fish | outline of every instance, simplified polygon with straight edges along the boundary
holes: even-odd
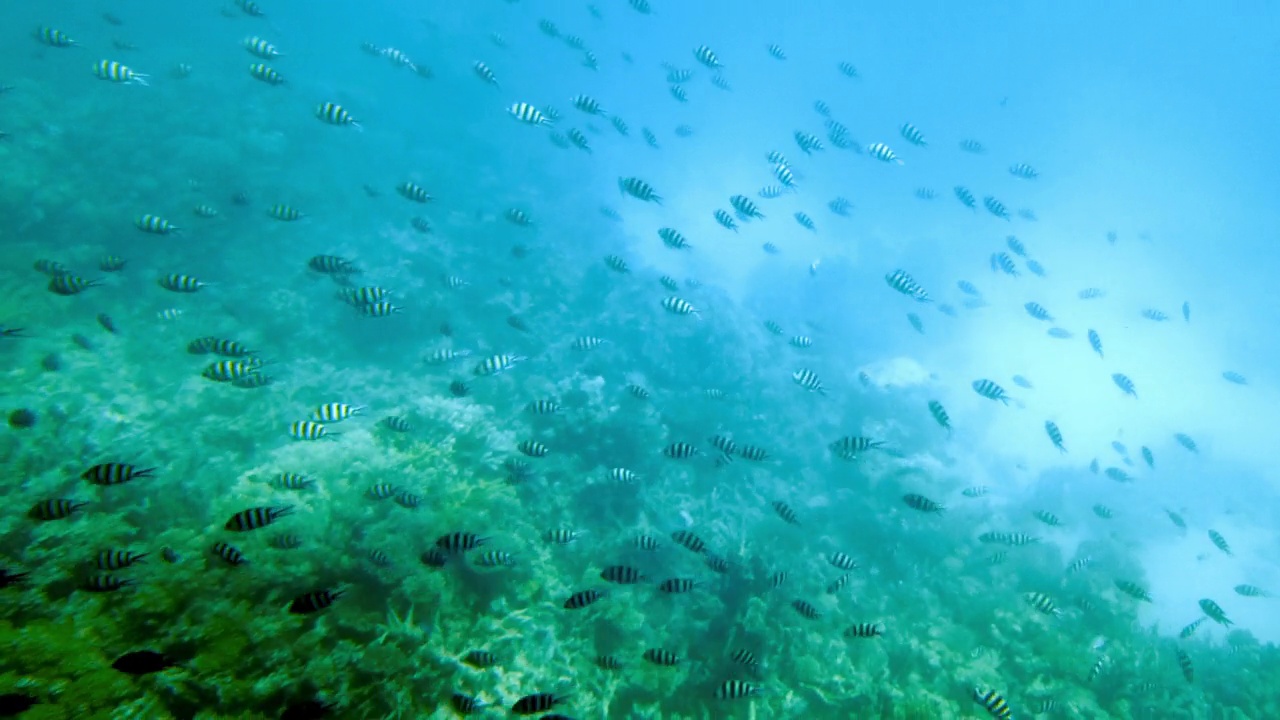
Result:
[[[975,195],[968,189],[962,186],[954,186],[954,193],[957,198],[962,204],[971,209],[976,209],[977,203]]]
[[[288,606],[289,613],[297,615],[312,614],[329,607],[346,593],[346,589],[338,588],[336,589],[324,589],[305,593],[294,598]]]
[[[1037,510],[1031,514],[1045,524],[1054,527],[1061,526],[1061,520],[1054,514],[1044,510]]]
[[[1164,312],[1151,308],[1146,308],[1141,313],[1141,317],[1158,322],[1168,321],[1168,316]]]
[[[1138,600],[1148,602],[1154,602],[1146,589],[1139,585],[1131,581],[1120,579],[1116,579],[1115,584],[1117,588],[1126,594]]]
[[[990,213],[998,218],[1008,221],[1010,217],[1007,207],[999,200],[992,196],[985,196],[983,200],[983,205]]]
[[[1179,633],[1179,638],[1183,639],[1191,638],[1196,631],[1208,618],[1203,616],[1183,627]]]
[[[218,541],[213,544],[211,551],[226,563],[232,566],[237,566],[249,563],[241,552],[236,548],[222,541]]]
[[[305,440],[336,439],[339,434],[328,430],[326,426],[320,423],[308,420],[306,421],[296,421],[290,424],[288,430],[290,437],[299,440]]]
[[[981,379],[973,382],[972,386],[975,392],[981,396],[989,399],[996,400],[1008,405],[1010,398],[1002,387],[988,379]]]
[[[858,456],[869,450],[881,448],[885,441],[878,441],[862,436],[850,435],[841,438],[829,444],[829,449],[836,455],[846,460],[856,460]]]
[[[1134,383],[1129,377],[1121,373],[1115,373],[1111,375],[1113,381],[1125,394],[1130,395],[1136,398],[1138,397]]]
[[[487,83],[496,87],[501,87],[494,72],[491,67],[482,61],[476,61],[473,66],[473,72],[482,80]]]
[[[1143,459],[1150,469],[1154,469],[1155,467],[1154,455],[1150,448],[1142,446],[1140,451]]]
[[[1092,508],[1093,512],[1100,518],[1105,519],[1111,519],[1113,516],[1111,509],[1104,505],[1096,504]]]
[[[648,578],[638,569],[634,567],[625,565],[611,565],[606,567],[600,572],[600,577],[607,582],[626,585],[647,582]]]
[[[907,506],[922,512],[940,514],[944,513],[946,509],[943,505],[922,495],[914,493],[909,493],[903,496],[903,500]]]
[[[83,472],[80,477],[91,484],[105,486],[120,484],[141,478],[152,478],[157,468],[142,468],[126,463],[109,462],[94,465]]]
[[[971,498],[978,498],[986,496],[989,492],[989,488],[986,486],[972,486],[962,490],[962,495]]]
[[[1025,262],[1027,268],[1031,273],[1040,277],[1046,277],[1046,272],[1042,265],[1036,259],[1027,259]]]
[[[984,707],[991,716],[997,720],[1013,720],[1013,713],[1007,701],[995,690],[984,690],[980,687],[973,687],[972,696],[976,702]]]
[[[1054,321],[1052,315],[1041,305],[1035,302],[1029,302],[1024,305],[1024,308],[1031,317],[1038,320],[1049,321]]]
[[[1211,529],[1208,531],[1208,535],[1211,541],[1220,551],[1229,556],[1233,554],[1229,545],[1223,535],[1215,530]]]
[[[1009,173],[1019,178],[1031,180],[1039,177],[1038,171],[1031,166],[1025,163],[1017,163],[1009,167]]]
[[[149,75],[138,73],[131,68],[119,62],[104,59],[95,64],[93,69],[96,76],[100,79],[120,84],[135,84],[147,87]]]
[[[278,519],[292,514],[293,506],[270,507],[264,506],[251,508],[235,513],[224,525],[225,529],[233,531],[248,531],[265,527],[273,523]]]
[[[1102,342],[1099,335],[1096,330],[1089,329],[1087,335],[1089,344],[1094,351],[1101,358],[1105,357],[1103,353]]]
[[[1262,597],[1264,598],[1271,597],[1271,594],[1256,586],[1247,584],[1240,584],[1233,587],[1236,593],[1244,597]]]
[[[1194,682],[1194,669],[1189,655],[1182,649],[1182,648],[1178,647],[1174,650],[1183,675],[1188,683]]]
[[[283,75],[273,68],[264,63],[255,63],[248,66],[248,69],[251,76],[256,79],[273,86],[279,86],[286,83],[286,79]],[[206,215],[202,213],[197,209],[197,215],[204,217],[212,217],[212,215]]]
[[[903,138],[907,140],[911,144],[922,147],[927,146],[927,142],[922,132],[915,126],[909,122],[904,124],[900,127],[899,131]]]
[[[100,570],[112,571],[124,569],[143,561],[150,553],[136,553],[126,550],[102,550],[95,556],[95,567]]]
[[[883,636],[884,629],[878,623],[856,623],[846,628],[841,634],[847,638],[873,638]]]
[[[888,163],[904,164],[903,160],[897,156],[895,152],[885,144],[877,142],[870,145],[866,148],[867,154],[871,157],[877,160]]]
[[[808,230],[816,232],[816,225],[812,218],[803,212],[795,212],[794,218],[800,226]]]
[[[1184,302],[1181,307],[1181,312],[1184,318],[1184,321],[1190,323],[1191,312],[1189,302]]]
[[[1198,447],[1194,440],[1188,435],[1184,433],[1175,433],[1174,438],[1177,443],[1192,453],[1198,453]]]
[[[1006,274],[1015,277],[1019,276],[1013,259],[1006,252],[999,252],[991,255],[991,265],[992,271],[1000,270]]]
[[[1225,627],[1229,627],[1234,623],[1227,617],[1224,610],[1215,602],[1211,599],[1205,598],[1199,601],[1199,605],[1206,616]]]
[[[1041,539],[1024,533],[1016,532],[1009,532],[993,531],[980,534],[977,539],[984,544],[998,544],[1010,546],[1020,546],[1039,543]]]
[[[738,231],[738,227],[732,216],[726,211],[722,209],[717,209],[714,213],[714,217],[718,223],[727,229],[736,232]]]
[[[1073,574],[1087,568],[1092,562],[1092,557],[1088,556],[1083,556],[1073,561],[1067,566],[1066,571],[1069,574]]]
[[[693,49],[693,55],[698,62],[711,69],[716,70],[723,67],[714,51],[706,45],[701,45]]]
[[[82,508],[89,504],[88,502],[62,498],[38,501],[30,508],[27,514],[30,518],[41,521],[49,521],[69,518]]]
[[[812,371],[801,367],[792,373],[792,378],[795,383],[806,390],[820,394],[826,394],[823,384],[816,374]]]
[[[453,692],[450,696],[450,704],[457,713],[464,716],[471,715],[481,711],[490,706],[489,704],[478,698],[461,692]],[[311,717],[320,717],[318,714]]]
[[[792,507],[785,502],[780,500],[771,501],[771,506],[779,517],[788,524],[799,526],[800,524],[797,513]]]
[[[913,277],[904,270],[898,269],[886,275],[885,280],[891,288],[920,302],[932,302],[929,294]]]
[[[360,122],[356,120],[349,111],[337,103],[329,102],[324,102],[317,105],[314,110],[315,116],[324,123],[339,126],[350,126],[357,129],[362,129]]]
[[[1040,613],[1055,616],[1061,616],[1062,612],[1055,604],[1050,597],[1040,592],[1030,592],[1024,596],[1025,601]]]
[[[672,314],[679,315],[692,315],[696,317],[700,317],[700,312],[690,303],[677,296],[669,296],[661,301],[662,307]]]
[[[1064,453],[1068,452],[1065,448],[1062,434],[1057,424],[1052,421],[1045,421],[1045,430],[1054,446]]]
[[[1222,374],[1223,379],[1233,384],[1240,385],[1247,385],[1248,383],[1246,377],[1239,373],[1234,371],[1224,371]]]
[[[737,680],[726,680],[717,687],[714,693],[715,698],[722,701],[743,699],[759,695],[764,691],[762,689],[748,682]]]
[[[646,202],[653,202],[659,205],[662,205],[662,197],[656,193],[653,187],[646,182],[636,177],[619,178],[619,187],[621,192]]]
[[[930,414],[938,425],[946,430],[950,434],[952,430],[949,415],[942,404],[936,400],[931,400],[927,403]]]
[[[509,370],[527,359],[525,356],[504,354],[495,354],[481,360],[473,369],[473,375],[487,377],[498,375]]]
[[[551,119],[540,109],[528,103],[522,102],[516,102],[507,108],[507,113],[515,119],[526,124],[536,126],[543,126],[552,124]]]
[[[965,139],[960,141],[959,146],[962,151],[974,154],[983,154],[987,151],[985,147],[980,141],[973,139]]]

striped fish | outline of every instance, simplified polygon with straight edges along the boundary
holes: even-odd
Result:
[[[1059,617],[1062,613],[1061,609],[1056,606],[1050,597],[1040,592],[1031,592],[1023,597],[1035,610],[1042,613]]]
[[[662,204],[662,197],[656,193],[655,189],[646,182],[636,177],[629,177],[625,178],[619,178],[618,182],[620,191],[638,199],[648,202],[653,202],[660,205]]]
[[[574,107],[585,113],[593,115],[603,115],[607,114],[600,103],[594,98],[584,94],[580,94],[571,98],[571,102]]]
[[[881,448],[885,441],[877,441],[863,436],[849,435],[841,438],[829,444],[828,448],[835,454],[845,460],[856,460],[858,456],[869,450]]]
[[[734,700],[753,697],[762,693],[761,688],[755,686],[748,682],[736,680],[726,680],[717,687],[714,694],[715,698],[719,700]]]
[[[289,435],[295,439],[302,440],[317,440],[327,438],[336,438],[337,433],[333,433],[327,430],[326,426],[320,423],[308,420],[306,421],[296,421],[290,424],[289,429]]]
[[[842,552],[837,551],[830,554],[826,558],[829,564],[841,570],[849,571],[856,570],[858,566],[857,562],[850,556]]]
[[[812,134],[797,130],[793,135],[797,144],[806,155],[810,155],[814,151],[822,151],[824,147],[820,139],[816,136]]]
[[[294,506],[281,506],[279,507],[254,507],[236,513],[225,523],[224,528],[233,531],[248,531],[261,528],[271,524],[280,518],[291,514]]]
[[[947,430],[949,435],[952,430],[948,413],[940,402],[936,400],[929,400],[928,407],[931,415],[940,426]]]
[[[692,247],[684,236],[673,228],[666,227],[658,229],[658,235],[666,246],[673,249],[691,249]]]
[[[907,122],[900,127],[900,133],[902,137],[912,144],[917,146],[924,147],[928,144],[921,131],[911,123]]]
[[[902,166],[904,163],[885,143],[873,143],[866,148],[868,155],[875,159],[885,162],[892,162]]]
[[[249,66],[250,75],[255,78],[270,85],[277,86],[284,84],[286,82],[284,77],[277,71],[264,63],[256,63]]]
[[[474,367],[474,374],[478,376],[491,376],[499,374],[508,370],[527,359],[525,356],[502,354],[495,354],[484,359]]]
[[[822,382],[814,372],[805,368],[801,368],[792,373],[792,378],[795,383],[808,391],[825,395],[825,389]]]
[[[967,139],[960,141],[959,145],[962,151],[974,154],[983,154],[986,152],[986,148],[981,142],[974,139]]]
[[[487,83],[496,86],[500,86],[493,71],[488,65],[481,61],[478,61],[474,64],[473,69],[477,76]]]
[[[973,699],[985,708],[991,716],[997,720],[1013,720],[1013,713],[1004,697],[994,690],[983,690],[979,687],[975,687],[972,692]]]
[[[540,109],[528,103],[518,102],[511,105],[508,109],[508,113],[514,118],[524,123],[535,126],[544,125],[548,125],[552,122]]]
[[[1035,302],[1029,302],[1024,305],[1024,308],[1031,317],[1038,320],[1047,321],[1053,321],[1052,315],[1041,305]]]
[[[846,61],[841,61],[837,66],[837,68],[842,75],[849,78],[859,78],[859,73],[855,66],[851,63]]]
[[[132,464],[109,462],[94,465],[81,474],[81,478],[92,484],[105,486],[116,485],[141,478],[151,478],[156,468],[139,468]]]
[[[962,186],[955,186],[954,192],[958,200],[967,207],[971,209],[976,209],[977,201],[973,193],[968,189]]]
[[[839,122],[833,119],[829,119],[824,123],[827,129],[827,137],[833,146],[840,149],[853,149],[858,150],[857,146],[858,144],[853,138],[848,128]]]
[[[1114,373],[1112,376],[1113,382],[1126,394],[1137,398],[1136,388],[1132,380],[1127,376],[1121,373]]]
[[[698,62],[709,68],[714,70],[723,67],[715,53],[707,45],[701,45],[693,50],[693,55]]]
[[[160,277],[157,282],[160,287],[173,292],[186,293],[193,293],[209,284],[187,275],[174,273]]]
[[[1062,453],[1066,453],[1067,451],[1064,445],[1064,440],[1061,432],[1057,424],[1052,421],[1045,421],[1045,430],[1051,441]]]
[[[984,207],[992,214],[999,218],[1009,221],[1010,217],[1007,207],[1001,202],[993,196],[985,196],[983,200]]]
[[[236,548],[222,541],[218,541],[213,544],[211,551],[217,556],[229,565],[236,566],[242,565],[248,562],[240,551]]]
[[[777,163],[772,170],[775,176],[782,185],[788,189],[795,190],[797,186],[794,174],[789,165],[785,163]]]
[[[1035,179],[1039,177],[1039,173],[1031,165],[1024,163],[1017,163],[1009,167],[1009,173],[1017,177],[1024,179]]]
[[[899,269],[885,276],[886,282],[891,288],[920,302],[932,302],[929,294],[904,270]]]
[[[1017,277],[1020,275],[1012,258],[1006,252],[999,252],[991,255],[991,266],[993,271],[999,270],[1010,276]]]
[[[69,517],[88,504],[87,502],[61,498],[38,501],[28,510],[28,517],[36,520],[45,521],[64,519]]]
[[[731,215],[726,211],[722,209],[717,209],[714,213],[714,217],[719,224],[728,229],[737,232],[738,230],[738,226]]]
[[[349,125],[358,129],[362,129],[360,123],[344,108],[340,105],[332,102],[325,102],[317,105],[314,112],[316,117],[327,124],[338,125]]]
[[[148,75],[139,74],[127,66],[115,61],[102,60],[94,66],[95,74],[98,78],[117,83],[127,84],[131,83],[146,86]]]
[[[731,196],[730,201],[731,205],[741,219],[745,220],[758,219],[764,219],[764,215],[756,204],[749,197],[739,194]]]
[[[269,42],[257,36],[253,36],[246,38],[243,42],[243,47],[251,54],[266,60],[271,60],[281,55],[277,48]]]
[[[676,296],[670,296],[662,300],[661,304],[664,309],[674,314],[681,315],[692,315],[700,317],[700,313],[691,303]]]
[[[156,215],[150,214],[145,214],[135,218],[135,226],[141,231],[152,234],[167,235],[176,232],[180,232],[182,229],[174,225],[168,220]]]
[[[415,183],[409,181],[405,181],[396,186],[396,190],[402,197],[415,202],[424,204],[430,202],[433,198],[425,189]]]
[[[816,225],[812,218],[803,212],[796,212],[794,215],[795,220],[803,227],[808,230],[816,232]]]
[[[779,45],[775,44],[768,44],[767,51],[770,56],[776,59],[785,61],[787,59],[787,55]]]
[[[972,386],[975,392],[981,396],[990,399],[999,401],[1007,405],[1010,398],[1002,387],[989,379],[982,379],[973,381]]]
[[[49,27],[41,26],[36,29],[33,36],[41,43],[48,46],[62,48],[77,46],[79,43],[60,30]]]

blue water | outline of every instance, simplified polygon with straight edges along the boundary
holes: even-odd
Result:
[[[0,327],[24,330],[0,341],[0,411],[32,410],[34,426],[14,418],[1,434],[0,570],[30,573],[0,589],[0,691],[39,700],[25,717],[273,717],[317,697],[334,717],[450,717],[453,691],[505,708],[532,692],[572,694],[554,709],[575,717],[982,717],[974,686],[1004,695],[1016,717],[1280,718],[1276,471],[1271,449],[1277,408],[1274,281],[1278,143],[1271,123],[1280,91],[1280,9],[1268,3],[1056,4],[654,2],[647,16],[627,2],[315,3],[267,0],[259,18],[228,2],[12,3],[0,11]],[[186,344],[210,334],[255,348],[271,384],[246,390],[200,377],[215,356],[192,356]],[[95,553],[110,547],[152,553],[117,593],[86,592]],[[274,526],[303,538],[299,550],[276,550],[276,529],[230,534],[225,518],[250,507],[294,505]],[[364,407],[320,442],[290,439],[287,427],[329,401]],[[158,468],[154,477],[104,489],[79,478],[100,461]],[[334,295],[360,285],[390,288],[393,316],[369,318]],[[490,540],[434,569],[421,558],[440,536],[465,530]],[[177,665],[137,679],[110,668],[117,656],[143,648],[169,654]],[[38,259],[100,284],[70,297],[50,292]],[[729,232],[712,215],[741,193],[766,215]],[[343,587],[333,607],[302,619],[283,610],[300,593]],[[784,154],[798,189],[766,200],[772,150]],[[27,510],[55,497],[88,502],[68,519],[36,521]],[[363,273],[329,278],[306,268],[321,253],[350,258]],[[765,461],[720,457],[713,434],[768,450]],[[835,551],[859,560],[847,589],[827,594]],[[155,279],[175,272],[211,283],[190,296],[163,291]],[[507,110],[521,101],[561,116],[544,127],[518,123]],[[95,78],[104,58],[145,75],[146,85]],[[851,461],[828,445],[849,435],[884,443]],[[610,586],[599,572],[620,563],[647,575],[639,586]],[[847,128],[858,150],[834,147],[815,102]],[[359,126],[329,126],[314,115],[319,103],[340,103]],[[313,491],[281,491],[269,479],[286,470],[315,478]],[[656,188],[661,205],[620,193],[619,179],[636,177]],[[1206,622],[1182,639],[1208,597],[1235,625]],[[527,358],[495,377],[473,369],[495,353]],[[931,298],[919,303],[885,282],[905,270]],[[232,542],[250,563],[232,568],[209,551],[214,542]],[[705,44],[721,59],[723,90],[693,55]],[[160,237],[134,227],[149,212],[183,229]],[[691,595],[664,595],[655,584],[676,576],[701,582]],[[707,541],[706,556],[678,547],[670,533],[684,528]],[[987,531],[1035,536],[1029,547],[980,543]],[[592,608],[565,610],[571,592],[610,589]],[[496,652],[498,666],[479,670],[459,660],[474,648]],[[32,36],[38,26],[65,32],[77,45],[54,48]],[[902,501],[911,492],[945,505],[945,514],[921,513]],[[554,397],[564,408],[556,416],[530,416],[526,404]],[[750,683],[751,699],[717,700],[726,681]],[[693,71],[678,103],[666,78],[670,68]],[[261,61],[287,79],[273,88],[247,72]],[[252,35],[281,49],[270,61],[245,52]],[[973,392],[982,378],[1004,387],[1008,405]],[[677,653],[675,669],[642,660],[649,647]],[[1012,235],[1045,270],[1040,278],[1006,244]],[[882,638],[845,638],[853,623],[879,623]],[[669,250],[657,234],[675,227],[694,249]],[[515,567],[481,567],[487,550],[512,553]],[[374,484],[388,483],[418,499],[377,500]],[[544,539],[556,527],[584,531],[563,548]],[[408,180],[433,196],[419,205],[396,192]],[[801,368],[822,379],[821,395],[790,379]],[[992,255],[1009,253],[1020,276],[992,271]],[[689,461],[662,456],[675,441],[699,449]],[[814,133],[827,147],[806,155],[795,132]],[[590,117],[572,106],[583,93],[608,112]],[[892,147],[901,165],[870,158],[871,143]],[[1036,613],[1027,594],[1044,593],[1060,613]],[[692,303],[697,316],[665,312],[670,295]],[[1150,604],[1120,592],[1118,579],[1149,590]],[[472,354],[451,363],[425,360],[445,347]],[[276,203],[302,212],[296,223],[268,217]],[[635,486],[609,481],[611,467],[636,471]],[[763,661],[755,670],[729,658],[745,647]],[[129,261],[120,273],[98,269],[104,253]],[[546,459],[520,454],[525,439],[549,446]],[[950,434],[928,412],[931,399],[947,408]],[[798,528],[777,517],[775,499],[796,509]],[[1009,207],[1008,221],[982,208],[987,195]],[[653,554],[633,546],[639,532],[664,544]],[[570,127],[589,139],[590,154],[567,144]],[[402,51],[412,69],[360,44]],[[975,284],[983,302],[967,305],[959,280]],[[1065,453],[1048,440],[1046,420],[1061,428]],[[914,147],[899,131],[915,125],[928,142]],[[593,351],[571,349],[584,335],[606,341]],[[380,421],[404,416],[412,429],[397,434]],[[814,604],[821,618],[797,615],[792,600]],[[1111,374],[1131,377],[1137,397],[1121,392]],[[956,200],[956,185],[974,192],[976,210]],[[599,654],[619,657],[622,671],[600,669]],[[846,218],[827,208],[839,196],[853,205]],[[1053,321],[1030,318],[1027,302],[1042,304]],[[1009,172],[1021,162],[1039,172],[1031,181]],[[477,77],[477,60],[493,69],[496,86]]]

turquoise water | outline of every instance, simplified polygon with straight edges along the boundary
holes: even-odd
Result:
[[[628,1],[373,4],[264,1],[260,18],[233,4],[35,3],[0,10],[0,288],[0,400],[5,512],[0,514],[0,710],[32,718],[451,717],[473,696],[478,716],[509,714],[525,695],[556,694],[555,713],[582,718],[1000,717],[1149,718],[1278,718],[1274,460],[1274,202],[1275,9],[1263,3],[1041,7],[653,2],[647,14]],[[107,462],[154,470],[123,482],[96,467]],[[317,256],[340,258],[361,272],[316,270]],[[278,47],[278,58],[249,52],[250,37]],[[484,544],[459,550],[452,533],[475,533]],[[675,229],[692,248],[664,244],[660,229]],[[578,610],[570,598],[595,589],[604,595]],[[681,548],[680,530],[706,545]],[[148,554],[127,565],[114,551]]]

